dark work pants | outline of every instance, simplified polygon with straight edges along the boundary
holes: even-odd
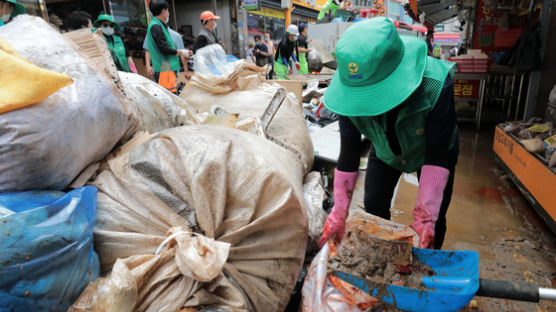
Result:
[[[390,220],[391,216],[390,209],[394,190],[402,172],[395,169],[377,158],[372,147],[369,157],[365,180],[365,192],[364,201],[366,212],[385,219]],[[457,155],[449,161],[449,166],[450,175],[446,187],[444,191],[438,219],[435,228],[435,236],[434,249],[441,249],[443,244],[446,232],[446,214],[452,197],[455,169],[457,161]],[[417,176],[420,177],[420,169]]]

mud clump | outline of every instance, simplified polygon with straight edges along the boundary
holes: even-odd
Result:
[[[329,258],[329,270],[334,271],[341,271],[367,279],[368,281],[376,283],[379,290],[390,284],[419,289],[425,289],[421,283],[422,276],[432,276],[434,273],[431,267],[423,264],[413,257],[411,243],[402,241],[390,241],[381,239],[371,235],[360,229],[356,226],[348,226],[345,234],[335,256]]]

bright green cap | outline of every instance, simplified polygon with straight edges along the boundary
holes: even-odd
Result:
[[[101,14],[96,18],[98,19],[94,22],[93,26],[98,28],[99,27],[101,22],[104,21],[108,21],[114,23],[115,27],[115,31],[116,30],[119,28],[119,24],[115,22],[113,17],[111,15],[105,14]]]
[[[27,13],[25,8],[22,4],[18,3],[17,4],[17,0],[2,0],[9,3],[11,3],[14,5],[14,9],[11,15],[11,18],[13,18],[18,15]]]
[[[425,41],[413,36],[400,36],[394,25],[387,17],[377,17],[368,20],[356,23],[341,36],[336,45],[337,70],[324,96],[324,103],[327,108],[335,113],[345,116],[374,116],[382,114],[396,107],[408,98],[418,87],[421,83],[426,63],[427,49]]]

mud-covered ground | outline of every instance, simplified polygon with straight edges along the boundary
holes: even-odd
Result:
[[[498,168],[492,149],[493,127],[485,126],[491,130],[478,132],[470,129],[460,129],[460,151],[451,205],[448,212],[448,229],[443,250],[474,250],[480,254],[480,278],[536,283],[541,287],[556,288],[556,237],[545,224],[504,171]],[[403,176],[398,187],[392,211],[393,221],[409,225],[413,220],[412,211],[417,192],[416,177]],[[476,297],[477,308],[466,307],[465,311],[556,311],[556,302],[543,301],[539,304],[480,297]],[[352,203],[352,209],[363,208],[363,194],[364,170],[360,175]]]

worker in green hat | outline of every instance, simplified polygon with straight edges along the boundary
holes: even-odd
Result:
[[[334,178],[334,206],[326,221],[320,245],[332,238],[339,242],[342,237],[350,203],[358,175],[361,147],[361,134],[372,142],[366,173],[364,204],[367,212],[385,219],[390,219],[390,207],[394,190],[402,173],[417,172],[419,179],[418,195],[413,211],[414,221],[411,227],[419,234],[421,248],[441,248],[446,232],[446,213],[451,199],[455,168],[459,151],[452,78],[455,64],[427,56],[427,46],[424,40],[413,36],[400,36],[392,22],[383,16],[353,24],[339,39],[336,46],[337,70],[324,96],[324,106],[340,116],[341,149]]]
[[[278,79],[287,79],[287,75],[291,74],[293,71],[293,64],[295,64],[297,70],[300,70],[300,65],[297,59],[296,55],[299,55],[297,40],[299,35],[299,31],[297,25],[290,25],[287,29],[285,34],[283,38],[280,42],[276,50],[275,57],[274,65],[274,69]],[[293,61],[290,64],[290,58]]]
[[[2,26],[7,23],[13,18],[18,15],[23,14],[26,12],[25,8],[22,4],[18,3],[17,4],[17,0],[0,0],[0,26]]]
[[[106,14],[100,14],[97,19],[93,24],[95,28],[100,28],[100,29],[104,36],[115,64],[119,71],[132,72],[137,73],[135,66],[131,57],[126,53],[126,49],[123,40],[119,36],[115,34],[119,27],[119,24],[115,22],[113,16]]]

